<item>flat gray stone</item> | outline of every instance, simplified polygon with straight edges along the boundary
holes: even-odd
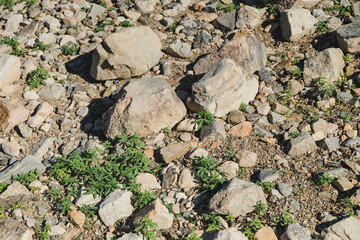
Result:
[[[0,194],[0,206],[4,207],[4,209],[6,209],[10,207],[10,206],[19,202],[20,203],[26,202],[32,198],[33,194],[24,186],[19,183],[20,182],[15,181],[10,185],[7,188],[4,192]]]
[[[311,240],[311,238],[310,231],[306,228],[301,226],[300,224],[296,223],[297,224],[292,224],[288,225],[287,230],[281,235],[280,239],[283,240]]]
[[[29,228],[17,221],[9,218],[4,218],[6,219],[0,219],[0,239],[3,240],[33,240],[32,236],[34,232]]]
[[[305,132],[302,132],[299,136],[295,138],[290,140],[287,146],[287,153],[292,156],[296,156],[304,154],[315,151],[317,148],[316,144],[314,140],[310,134]]]
[[[359,240],[360,226],[360,220],[354,217],[349,217],[347,218],[342,220],[334,224],[326,229],[327,233],[332,233],[334,234],[342,240]]]
[[[330,137],[332,138],[327,138],[321,141],[319,145],[324,149],[329,151],[330,152],[336,151],[340,148],[339,139],[338,137]]]
[[[360,51],[360,17],[356,17],[354,18],[353,18],[351,23],[342,25],[337,29],[337,40],[341,49],[345,52],[349,52],[353,53],[358,52]]]
[[[212,23],[215,27],[224,32],[230,31],[234,29],[235,27],[236,15],[236,11],[231,11],[233,12],[223,14],[223,15],[216,18]]]
[[[215,120],[208,125],[203,126],[200,131],[200,139],[206,141],[222,141],[226,139],[226,134],[224,126],[221,122]]]
[[[259,179],[262,183],[267,182],[272,182],[280,178],[280,176],[277,170],[267,169],[262,169],[264,170],[260,170],[259,175]]]

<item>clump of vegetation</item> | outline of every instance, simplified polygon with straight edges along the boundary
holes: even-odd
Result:
[[[324,98],[327,99],[333,96],[333,94],[335,90],[335,85],[332,84],[325,81],[325,77],[321,76],[319,77],[321,78],[316,79],[315,84],[315,86],[319,87],[320,91],[320,95]]]
[[[282,214],[274,217],[276,219],[274,220],[276,224],[282,227],[284,227],[290,224],[296,223],[296,221],[292,218],[291,214],[285,211],[283,211]]]
[[[33,46],[33,50],[38,51],[36,50],[45,51],[47,49],[47,45],[46,45],[41,41],[37,41]]]
[[[19,49],[20,42],[19,44],[18,39],[17,37],[12,37],[6,36],[8,37],[4,37],[0,42],[0,44],[6,44],[12,48],[12,52],[11,55],[18,56],[23,56],[29,52],[25,49]]]
[[[239,110],[245,112],[246,110],[246,104],[245,103],[241,103],[239,107]]]
[[[321,175],[317,178],[316,185],[320,185],[326,187],[330,185],[334,181],[334,177],[332,177],[329,173],[325,173]]]
[[[195,125],[196,123],[198,127],[197,130],[201,129],[204,125],[208,125],[209,124],[215,120],[214,116],[209,112],[206,110],[202,110],[198,112],[197,113],[197,119],[195,121]]]
[[[3,6],[7,8],[7,9],[11,9],[14,3],[14,1],[12,0],[0,0],[0,6]]]
[[[229,3],[225,5],[221,4],[223,3],[218,3],[216,7],[217,10],[226,10],[224,11],[228,13],[236,10],[238,10],[242,7],[239,5],[234,4],[236,3]]]
[[[39,226],[34,229],[36,233],[36,234],[39,238],[39,240],[49,240],[51,237],[49,233],[51,230],[51,226],[49,225],[45,225],[41,230],[41,227]]]
[[[145,217],[143,221],[140,221],[134,231],[137,232],[141,232],[144,237],[144,239],[149,240],[154,240],[156,239],[156,235],[154,231],[156,230],[157,226],[157,224],[153,222],[152,221],[149,217]]]
[[[94,29],[94,32],[98,32],[103,31],[106,26],[114,24],[113,23],[111,19],[104,19],[100,21],[98,26]]]
[[[217,214],[213,212],[211,213],[205,213],[201,215],[204,217],[204,222],[207,227],[207,230],[205,231],[220,230],[221,228],[221,222],[220,217],[216,215]]]
[[[3,182],[5,183],[0,183],[0,194],[5,191],[8,186],[9,185],[11,184],[7,182]]]
[[[344,17],[346,16],[350,16],[352,11],[350,6],[346,6],[342,4],[341,4],[339,0],[335,0],[333,6],[325,7],[325,11],[332,12],[338,12],[340,16]]]
[[[349,55],[350,54],[345,54],[347,55],[343,55],[343,58],[346,63],[350,63],[354,61],[353,60]]]
[[[14,177],[16,176],[12,176],[13,181],[17,181],[19,182],[23,185],[27,187],[29,186],[29,184],[39,179],[37,178],[42,175],[41,174],[39,170],[37,169],[33,171],[30,171],[30,172]]]
[[[119,26],[122,27],[132,27],[136,25],[130,23],[130,21],[124,21],[120,23]]]
[[[175,24],[170,25],[168,29],[172,32],[174,33],[177,27],[177,23],[173,23]]]
[[[295,79],[302,79],[303,77],[303,72],[299,69],[301,68],[296,68],[296,69],[292,71],[292,77]]]
[[[330,29],[327,23],[323,21],[320,21],[315,24],[317,27],[316,31],[319,33],[321,33],[328,32]]]
[[[346,197],[342,199],[341,200],[341,201],[345,207],[349,210],[346,214],[348,216],[353,216],[355,217],[356,215],[353,209],[356,206],[352,203],[354,202],[350,199],[352,198]]]
[[[269,4],[266,6],[268,15],[272,16],[276,18],[280,16],[277,6],[278,5],[271,5]]]
[[[255,239],[254,238],[255,232],[259,229],[263,228],[263,226],[260,219],[256,218],[254,218],[249,221],[247,226],[244,229],[244,233],[247,238],[251,240]]]
[[[256,184],[258,185],[264,190],[268,192],[271,192],[272,189],[275,189],[275,184],[271,182],[265,182],[257,181]]]
[[[61,45],[61,51],[60,56],[70,56],[68,55],[73,56],[79,53],[80,49],[79,47],[71,47],[67,45],[63,45],[62,47]]]
[[[27,82],[30,87],[30,90],[37,88],[42,84],[43,84],[43,81],[51,77],[49,73],[42,67],[41,67],[37,69],[31,72],[31,73],[27,79]]]

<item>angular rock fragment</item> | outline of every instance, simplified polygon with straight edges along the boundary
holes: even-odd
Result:
[[[253,7],[246,5],[245,6],[241,8],[238,12],[236,20],[236,28],[242,29],[240,28],[246,27],[249,29],[254,29],[261,24],[261,15],[259,10]]]
[[[333,234],[342,240],[357,240],[359,239],[360,227],[360,220],[354,217],[348,217],[332,225],[326,229],[327,235],[329,234]]]
[[[34,233],[33,230],[32,230],[19,222],[15,220],[8,218],[4,218],[6,219],[0,219],[0,239],[5,240],[30,240],[34,239],[32,237]]]
[[[301,226],[301,225],[297,223],[295,224],[289,224],[285,232],[281,235],[280,240],[311,240],[311,238],[310,231],[306,228]]]
[[[226,139],[226,134],[224,126],[220,121],[215,120],[208,125],[206,125],[201,128],[200,135],[200,140],[209,141],[209,142],[214,141],[222,141]]]
[[[26,109],[17,102],[17,101],[9,99],[0,99],[0,131],[7,132],[15,126],[27,120],[29,115],[29,110]]]
[[[214,240],[248,240],[248,238],[242,233],[235,228],[233,227],[230,228],[218,231],[215,235],[213,239]]]
[[[119,98],[114,106],[111,107],[103,116],[103,133],[109,138],[113,139],[117,136],[125,132],[128,134],[138,133],[144,136],[152,132],[157,133],[162,129],[167,127],[171,129],[179,122],[183,119],[186,114],[186,108],[169,84],[165,80],[152,78],[154,79],[135,79],[129,82],[123,87],[119,93]]]
[[[290,140],[287,146],[287,153],[292,156],[296,156],[304,154],[315,151],[317,148],[316,144],[314,140],[310,135],[309,133],[303,132],[299,136],[295,138]]]
[[[230,31],[234,29],[235,28],[236,12],[237,11],[231,11],[233,12],[223,14],[223,15],[216,18],[212,23],[215,27],[224,32]]]
[[[0,55],[0,89],[11,84],[20,79],[21,72],[20,67],[20,59],[17,57],[9,55]]]
[[[357,17],[353,18],[351,23],[347,24],[345,24],[337,28],[337,40],[341,49],[345,52],[349,52],[353,53],[358,52],[360,51],[360,17]]]
[[[8,208],[12,205],[18,203],[22,203],[26,202],[32,198],[33,194],[24,186],[17,181],[15,181],[10,185],[8,186],[4,192],[0,194],[0,207],[1,205],[4,209]]]

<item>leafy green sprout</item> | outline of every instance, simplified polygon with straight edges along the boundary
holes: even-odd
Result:
[[[12,0],[0,0],[0,7],[1,5],[6,7],[7,9],[11,9],[14,3],[14,1]]]
[[[290,136],[294,137],[294,138],[299,136],[300,134],[300,132],[299,131],[295,131],[293,132],[289,132]]]
[[[28,8],[36,4],[37,2],[37,0],[20,0],[17,2],[26,2],[26,7]]]
[[[244,233],[247,238],[251,240],[255,239],[254,238],[255,233],[257,230],[262,228],[263,226],[260,219],[256,218],[253,219],[251,219],[248,223],[250,224],[244,228]]]
[[[200,130],[204,125],[208,125],[209,124],[215,120],[214,116],[208,111],[206,110],[202,110],[198,112],[197,113],[197,118],[194,123],[198,126],[197,129],[198,130]]]
[[[277,5],[271,5],[269,4],[266,6],[268,14],[271,15],[276,18],[276,17],[280,17],[279,16]]]
[[[225,5],[221,4],[223,3],[219,3],[216,5],[216,9],[219,10],[223,10],[228,13],[236,10],[238,10],[242,7],[239,5],[234,4],[236,3],[229,3]]]
[[[291,61],[292,65],[296,65],[300,63],[300,60],[297,58],[295,58]]]
[[[255,205],[255,208],[254,213],[259,216],[262,216],[265,212],[267,209],[266,204],[260,201]]]
[[[346,63],[350,63],[354,61],[353,60],[349,55],[350,54],[345,54],[347,55],[343,55],[343,58]]]
[[[354,213],[353,209],[355,206],[351,198],[347,197],[346,197],[342,199],[341,200],[341,201],[345,207],[349,209],[349,213],[348,211],[346,215],[349,216],[356,216],[355,211]]]
[[[292,71],[292,77],[295,79],[302,79],[303,76],[303,72],[299,69],[301,68],[296,68],[296,69]]]
[[[230,214],[226,216],[225,217],[226,220],[231,222],[232,224],[235,220],[235,217],[232,215]]]
[[[51,77],[49,73],[43,68],[45,67],[41,67],[37,69],[32,71],[27,79],[27,82],[30,87],[30,90],[37,88],[42,84],[43,84],[43,81]]]
[[[158,225],[151,220],[150,218],[146,216],[143,220],[139,222],[137,227],[133,230],[136,232],[141,232],[146,240],[154,240],[156,239],[156,235],[154,231],[155,231]]]
[[[352,115],[347,114],[343,114],[340,116],[342,120],[346,123],[350,122],[352,117],[350,116]]]
[[[11,55],[18,56],[24,56],[27,52],[27,50],[23,49],[19,49],[20,42],[19,44],[18,39],[17,37],[13,37],[5,36],[0,42],[0,44],[6,44],[12,48],[12,52]]]
[[[317,178],[316,185],[320,185],[325,187],[329,186],[333,182],[335,178],[333,177],[328,173],[325,173],[321,175]]]
[[[268,192],[269,192],[273,189],[275,189],[275,184],[271,182],[262,182],[258,180],[257,182],[256,180],[256,184],[258,185],[264,190]]]
[[[239,109],[239,110],[244,112],[245,110],[246,112],[246,104],[245,103],[241,103]]]
[[[0,206],[0,219],[3,219],[4,217],[4,211],[2,206]]]
[[[4,183],[0,183],[0,194],[6,190],[9,184],[10,186],[10,183],[6,182],[2,182]]]
[[[12,205],[11,208],[12,211],[18,208],[21,209],[27,210],[28,208],[28,207],[19,202],[17,202],[17,203]]]
[[[51,226],[49,225],[45,225],[43,229],[42,230],[40,226],[39,226],[34,229],[39,238],[39,240],[49,240],[51,237],[49,233],[51,230]]]
[[[20,175],[16,176],[12,176],[13,181],[17,181],[21,183],[23,185],[27,187],[29,186],[29,184],[37,180],[38,178],[41,174],[39,170],[37,169],[33,170],[35,171],[31,171],[27,173]]]
[[[196,234],[197,233],[191,232],[188,237],[185,238],[185,240],[201,240],[203,239]]]
[[[132,27],[136,25],[130,23],[130,21],[124,21],[120,23],[119,26],[122,27]]]
[[[33,46],[33,50],[37,51],[38,50],[43,51],[43,52],[47,49],[47,45],[45,45],[42,41],[39,41],[35,42]]]
[[[168,29],[172,32],[174,33],[177,27],[177,23],[173,23],[175,24],[170,25]]]
[[[87,219],[91,219],[95,217],[97,213],[98,207],[97,207],[93,204],[89,204],[91,205],[84,205],[79,208],[79,210],[83,212],[85,215]]]
[[[62,47],[61,45],[61,51],[60,56],[73,56],[79,53],[80,49],[79,47],[71,47],[67,45],[63,45]]]
[[[53,187],[51,188],[46,191],[46,195],[50,197],[51,201],[53,201],[60,197],[61,195],[60,191],[57,188]]]
[[[332,84],[325,81],[326,78],[322,76],[319,77],[319,78],[315,80],[315,85],[319,87],[320,88],[320,92],[323,97],[327,99],[328,98],[330,98],[333,94],[335,90],[335,86]]]
[[[205,223],[207,226],[207,230],[205,231],[220,230],[221,228],[221,222],[220,217],[214,212],[210,212],[212,213],[203,213],[202,215],[204,218]]]
[[[328,32],[330,29],[327,23],[323,21],[320,21],[315,24],[317,27],[316,31],[319,33],[321,33]]]
[[[282,227],[284,227],[290,224],[296,223],[296,221],[292,218],[291,214],[285,211],[282,211],[281,215],[275,216],[274,219],[275,223],[281,226]]]
[[[282,52],[276,52],[276,56],[280,57],[281,61],[285,61],[286,52],[284,51],[280,51]]]

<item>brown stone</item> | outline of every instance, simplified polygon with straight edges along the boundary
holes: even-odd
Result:
[[[180,158],[184,156],[189,150],[189,146],[188,143],[175,143],[171,144],[167,145],[169,146],[164,147],[160,150],[160,154],[165,162],[168,163],[178,158]]]
[[[266,227],[259,229],[256,233],[253,240],[278,240],[278,239],[275,234],[271,227]]]
[[[231,136],[240,137],[244,137],[249,135],[252,130],[252,123],[247,121],[244,121],[231,128],[228,132]]]
[[[18,124],[26,121],[29,115],[29,111],[23,107],[16,101],[9,99],[0,99],[0,131],[7,132],[11,129]]]
[[[81,227],[84,225],[86,218],[84,213],[80,211],[77,210],[76,207],[72,206],[71,205],[70,210],[68,213],[69,216],[73,221],[76,226]]]

